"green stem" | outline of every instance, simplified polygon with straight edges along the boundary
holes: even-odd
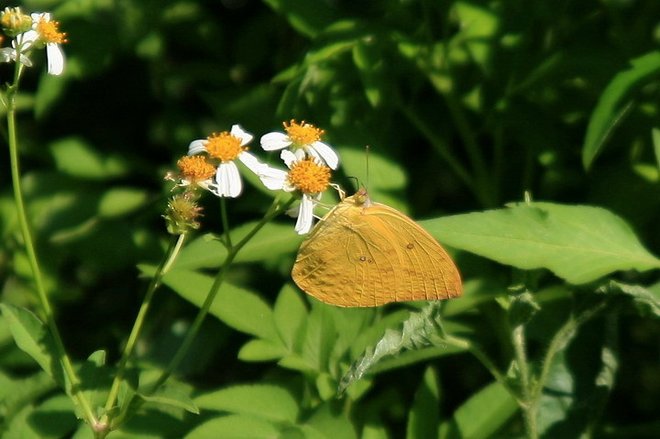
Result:
[[[221,219],[224,233],[225,237],[225,243],[229,252],[232,248],[232,243],[229,231],[230,231],[228,217],[226,202],[226,198],[222,196],[220,200],[221,212]]]
[[[42,310],[48,327],[53,337],[59,360],[70,386],[69,390],[72,397],[77,403],[82,411],[84,418],[94,430],[97,425],[97,419],[88,401],[81,390],[80,381],[66,352],[61,335],[57,327],[52,309],[44,284],[25,208],[21,184],[16,123],[15,94],[22,65],[18,62],[15,72],[14,83],[7,92],[6,96],[7,102],[7,125],[13,189],[19,224],[23,238],[26,252],[33,275],[36,289]]]
[[[108,424],[108,414],[114,406],[118,396],[121,383],[124,378],[127,364],[133,353],[135,346],[145,322],[145,318],[150,308],[155,292],[158,288],[164,275],[168,272],[181,249],[187,235],[181,233],[176,240],[172,240],[166,256],[162,261],[153,277],[148,287],[143,301],[128,339],[125,346],[109,393],[105,405],[105,413],[100,423]]]
[[[291,197],[284,205],[280,206],[277,198],[269,210],[258,224],[240,241],[234,246],[229,249],[227,256],[216,277],[199,311],[179,348],[165,370],[160,376],[152,385],[146,394],[153,394],[171,375],[177,368],[187,353],[197,335],[224,280],[226,272],[238,253],[253,236],[264,226],[276,216],[287,209],[291,205],[295,198]]]
[[[528,439],[536,439],[538,435],[536,420],[536,414],[538,403],[538,399],[532,399],[532,391],[526,351],[526,344],[524,330],[524,325],[520,324],[511,329],[512,339],[512,343],[514,350],[515,361],[517,365],[520,379],[519,382],[521,390],[518,400],[523,414],[523,418]]]

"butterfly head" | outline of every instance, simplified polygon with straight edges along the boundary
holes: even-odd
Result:
[[[368,207],[371,205],[371,201],[365,188],[360,188],[355,194],[353,197],[356,205],[364,207]]]

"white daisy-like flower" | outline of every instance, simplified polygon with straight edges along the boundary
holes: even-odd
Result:
[[[46,51],[48,68],[48,73],[52,75],[60,75],[64,70],[65,61],[63,52],[60,45],[67,42],[65,33],[59,31],[59,22],[51,20],[51,13],[31,13],[32,23],[32,29],[16,37],[16,41],[22,52],[34,48],[46,47]]]
[[[329,146],[321,141],[321,137],[325,132],[321,129],[317,128],[313,125],[305,122],[297,123],[294,119],[288,123],[284,122],[284,128],[286,133],[278,132],[272,132],[262,136],[260,142],[263,149],[267,151],[280,150],[287,148],[299,159],[307,157],[312,157],[325,164],[333,170],[337,169],[339,158],[335,151]]]
[[[16,40],[12,40],[12,47],[7,47],[0,49],[0,62],[19,62],[27,67],[31,67],[32,63],[29,57],[23,53],[25,49],[21,47],[21,51],[19,54],[19,50],[17,46]]]
[[[258,175],[266,165],[260,162],[255,156],[248,152],[246,145],[252,140],[253,136],[245,131],[238,125],[233,125],[230,132],[213,133],[205,139],[200,139],[190,142],[188,156],[206,153],[209,161],[217,163],[214,179],[209,183],[205,183],[208,189],[217,196],[224,197],[237,197],[242,192],[242,182],[238,168],[234,162],[237,158],[251,171]]]
[[[298,210],[295,231],[299,234],[306,234],[311,230],[314,218],[313,210],[321,195],[330,184],[331,169],[316,158],[310,157],[300,158],[290,150],[284,150],[280,155],[289,169],[288,172],[266,166],[261,170],[260,177],[266,186],[272,189],[281,189],[288,192],[299,191],[303,194]]]

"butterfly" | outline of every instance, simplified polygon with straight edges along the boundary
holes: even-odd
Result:
[[[365,189],[360,189],[355,195],[345,198],[321,219],[301,245],[292,272],[293,281],[306,293],[325,303],[343,307],[365,307],[378,306],[391,302],[448,299],[462,295],[462,286],[459,271],[449,255],[433,237],[406,215],[388,206],[371,201]]]

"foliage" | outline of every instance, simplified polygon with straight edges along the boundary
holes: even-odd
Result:
[[[73,395],[80,390],[100,415],[145,290],[166,251],[168,239],[163,219],[169,188],[162,180],[191,141],[238,123],[256,134],[280,129],[282,120],[305,119],[325,129],[327,141],[340,152],[342,163],[335,177],[346,188],[354,187],[353,177],[368,186],[371,198],[409,213],[452,252],[464,278],[464,297],[439,304],[409,303],[374,309],[342,309],[311,300],[294,286],[289,275],[299,241],[290,218],[282,216],[264,226],[234,255],[222,239],[240,242],[254,230],[273,198],[253,176],[241,197],[227,202],[232,226],[225,236],[216,197],[206,196],[202,229],[186,244],[155,295],[137,350],[118,391],[117,428],[108,438],[190,437],[388,438],[521,437],[533,430],[541,437],[657,437],[660,384],[658,368],[659,300],[660,114],[660,3],[652,0],[561,1],[427,0],[366,2],[265,0],[195,1],[26,0],[15,5],[31,10],[50,10],[68,34],[67,69],[62,77],[28,71],[17,100],[24,193],[45,281],[65,347],[81,383],[71,383],[39,300],[14,205],[8,160],[0,160],[0,280],[2,284],[0,331],[0,436],[10,438],[92,438]],[[234,262],[174,378],[156,393],[147,392],[176,353],[229,254]],[[0,64],[2,83],[9,81],[10,65]]]

